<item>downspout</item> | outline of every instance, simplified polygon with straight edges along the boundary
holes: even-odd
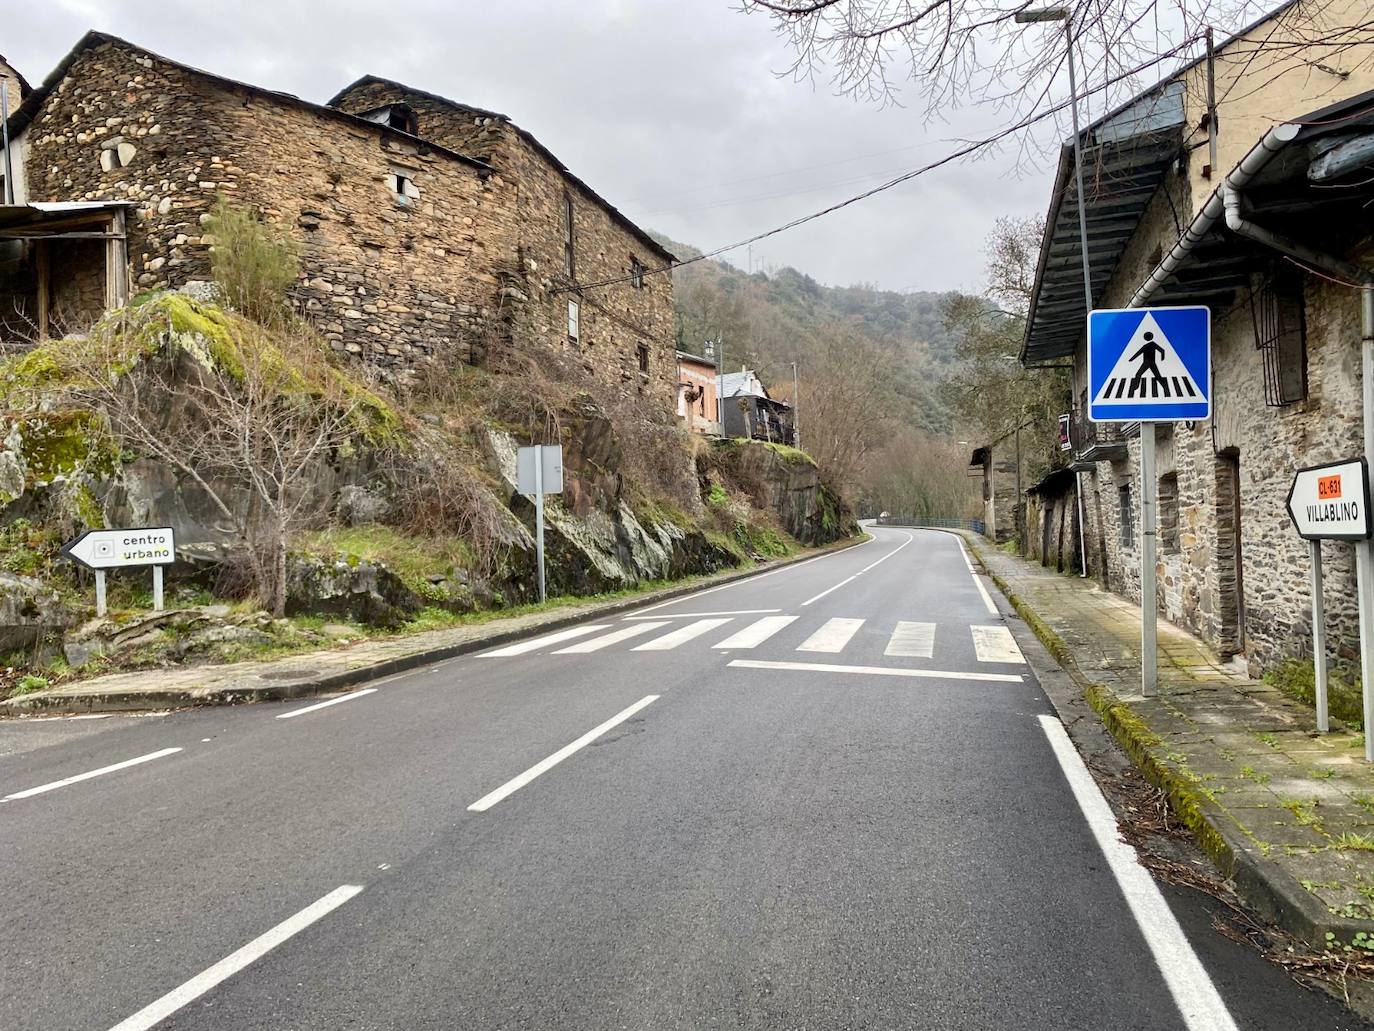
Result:
[[[1187,257],[1193,249],[1224,216],[1224,192],[1228,189],[1241,189],[1251,181],[1269,162],[1273,157],[1297,136],[1302,126],[1292,123],[1283,123],[1272,128],[1246,155],[1211,195],[1180,239],[1136,292],[1128,307],[1143,307]]]

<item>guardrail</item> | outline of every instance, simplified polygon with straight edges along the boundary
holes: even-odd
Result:
[[[930,517],[924,518],[887,515],[877,517],[876,525],[921,528],[959,529],[986,534],[986,525],[984,520],[963,518],[943,517]]]

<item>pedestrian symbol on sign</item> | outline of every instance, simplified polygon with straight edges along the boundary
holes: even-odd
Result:
[[[1090,418],[1099,421],[1150,421],[1205,418],[1209,413],[1208,393],[1209,361],[1207,350],[1208,315],[1206,308],[1094,311],[1090,320],[1089,367],[1091,393]]]

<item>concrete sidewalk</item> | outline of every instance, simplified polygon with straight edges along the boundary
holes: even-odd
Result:
[[[152,669],[107,674],[0,701],[0,716],[46,711],[80,712],[146,710],[291,699],[333,691],[588,620],[616,614],[766,573],[864,543],[871,538],[861,535],[791,557],[687,580],[677,584],[617,599],[574,602],[551,609],[399,637],[381,638],[270,660]]]
[[[1140,694],[1140,608],[1084,579],[1060,574],[996,548],[983,538],[964,533],[974,554],[1041,640],[1079,684],[1086,699],[1152,783],[1167,792],[1175,811],[1226,877],[1256,910],[1317,948],[1340,943],[1374,948],[1374,766],[1363,761],[1363,737],[1334,721],[1331,734],[1317,735],[1313,709],[1223,664],[1202,642],[1161,619],[1159,626],[1159,696],[1143,699]]]

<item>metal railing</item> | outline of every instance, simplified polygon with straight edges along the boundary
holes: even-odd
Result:
[[[902,527],[952,529],[966,530],[982,534],[986,533],[985,520],[953,517],[907,517],[890,515],[880,515],[876,520],[877,525]]]

